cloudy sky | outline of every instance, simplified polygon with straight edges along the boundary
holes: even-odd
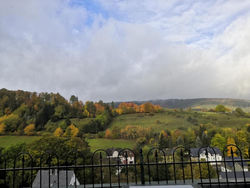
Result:
[[[250,100],[250,0],[143,0],[25,0],[1,0],[0,5],[0,88],[15,90],[19,89],[40,92],[58,92],[67,98],[74,94],[84,101],[89,100],[99,100],[110,101],[178,98],[215,97],[245,98]]]

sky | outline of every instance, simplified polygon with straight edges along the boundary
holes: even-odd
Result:
[[[72,95],[76,95],[80,100],[107,101],[121,101],[178,98],[235,98],[250,99],[250,0],[143,0],[12,0],[1,0],[0,5],[0,88],[41,92],[58,92],[68,99]]]

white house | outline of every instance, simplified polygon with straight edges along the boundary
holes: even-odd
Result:
[[[127,151],[127,159],[126,157],[126,153],[125,153],[126,151],[125,151],[121,153],[120,152],[120,156],[118,156],[120,151],[123,149],[117,148],[110,148],[106,150],[107,154],[108,154],[107,157],[113,159],[113,158],[116,159],[119,157],[121,163],[124,164],[134,164],[135,160],[134,158],[134,154],[129,151]]]
[[[203,160],[211,162],[210,164],[212,165],[216,165],[216,162],[214,161],[217,161],[217,164],[222,164],[220,163],[222,160],[222,153],[218,148],[214,147],[213,149],[209,147],[207,148],[201,148],[203,149],[197,148],[191,148],[190,150],[190,154],[193,159],[197,160],[200,159],[198,160]],[[207,155],[206,153],[207,151]],[[212,162],[213,161],[215,162]]]
[[[127,165],[131,164],[134,164],[135,162],[135,158],[133,153],[129,151],[120,152],[122,151],[122,149],[118,148],[110,148],[106,150],[107,154],[107,158],[113,159],[116,160],[118,159],[121,165],[122,164],[124,165],[129,164]],[[122,170],[124,166],[120,166],[116,171],[116,173],[114,174],[118,175]],[[120,156],[119,154],[120,153]]]
[[[120,157],[122,164],[134,164],[135,160],[134,159],[134,155],[130,153],[129,152],[127,158],[124,156],[122,156]]]
[[[119,154],[119,152],[123,149],[119,148],[108,148],[110,149],[106,149],[108,159],[109,158],[117,158]]]

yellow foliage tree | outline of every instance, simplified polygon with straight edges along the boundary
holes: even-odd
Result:
[[[61,137],[63,134],[63,130],[59,127],[54,131],[53,135],[54,133],[54,136]]]
[[[0,126],[0,134],[6,133],[5,132],[6,125],[3,123],[1,123]]]
[[[233,151],[233,155],[236,156],[238,156],[236,154],[237,148],[234,146],[228,146],[227,149],[227,154],[228,156],[232,156],[231,153],[231,149]],[[227,145],[231,145],[229,144],[235,145],[235,141],[234,138],[230,137],[228,137],[227,141]]]
[[[35,129],[35,125],[33,124],[29,124],[31,125],[26,126],[24,130],[24,133],[27,135],[33,135],[35,132],[34,133]]]
[[[150,113],[150,112],[154,112],[154,105],[152,103],[148,102],[142,105],[143,112]]]
[[[168,136],[166,132],[163,130],[160,132],[160,135],[164,136],[162,137],[167,137]]]
[[[79,129],[72,124],[69,126],[68,126],[64,134],[65,136],[76,137],[78,135],[79,131]]]
[[[71,129],[71,134],[74,138],[75,137],[78,135],[79,131],[79,129],[73,125],[73,127]]]
[[[240,149],[242,153],[243,156],[244,154],[247,158],[248,154],[248,150],[249,146],[248,141],[248,137],[247,132],[243,130],[240,130],[236,132],[236,141],[237,145]]]
[[[0,123],[1,123],[7,119],[9,117],[6,115],[2,116],[0,118]]]
[[[123,110],[119,108],[117,108],[116,111],[120,116],[123,112]]]

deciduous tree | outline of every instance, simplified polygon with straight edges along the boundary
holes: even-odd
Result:
[[[236,132],[236,141],[237,145],[240,149],[243,155],[248,156],[248,147],[249,149],[248,137],[247,133],[243,130],[240,130]]]
[[[79,129],[72,124],[69,126],[68,126],[64,134],[65,136],[72,137],[76,137],[78,135],[79,131]]]
[[[211,141],[211,146],[214,147],[218,147],[222,152],[225,146],[226,146],[227,142],[226,138],[221,135],[222,134],[216,133],[218,134],[215,134]]]
[[[235,146],[228,146],[227,149],[227,156],[232,156],[231,153],[231,149],[232,151],[235,157],[236,156],[238,155],[236,154],[237,148]],[[228,137],[227,141],[227,145],[235,145],[235,142],[234,138],[230,137]]]
[[[223,113],[227,111],[229,111],[229,109],[228,109],[223,105],[220,104],[216,106],[215,109],[216,112],[223,112]]]
[[[5,133],[5,129],[6,125],[4,123],[0,123],[0,134],[4,134]]]
[[[111,132],[108,128],[105,132],[105,138],[111,138],[112,136]]]
[[[53,135],[54,133],[54,136],[61,137],[63,134],[63,130],[59,127],[54,131]]]
[[[35,133],[35,125],[33,124],[29,124],[31,125],[26,126],[24,130],[24,133],[27,135],[34,135]]]

